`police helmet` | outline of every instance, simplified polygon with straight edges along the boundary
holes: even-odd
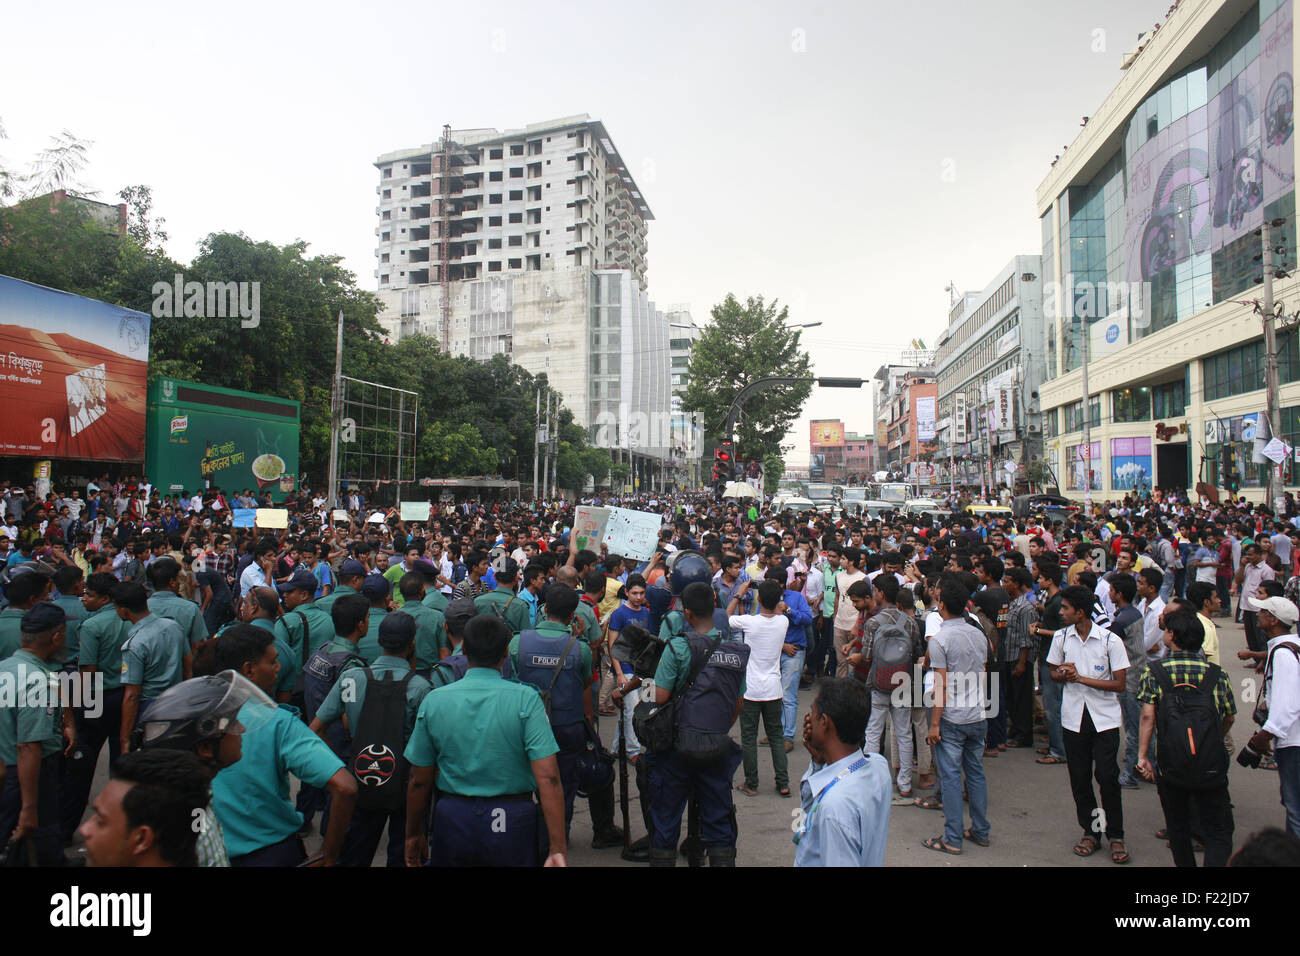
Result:
[[[684,551],[675,555],[669,574],[670,593],[679,597],[687,586],[695,582],[711,583],[713,572],[708,560],[697,551]]]
[[[247,733],[266,723],[275,714],[276,706],[257,686],[233,670],[226,670],[214,676],[206,676],[184,681],[163,692],[149,707],[142,722],[139,744],[142,749],[161,748],[191,750],[201,741],[218,739],[228,733]]]
[[[614,781],[614,756],[589,737],[577,757],[578,784],[577,791],[580,796],[587,797],[593,793],[600,792],[611,787]]]

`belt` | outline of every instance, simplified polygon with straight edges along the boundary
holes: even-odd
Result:
[[[534,791],[488,796],[478,796],[464,795],[438,790],[437,794],[439,798],[451,798],[465,800],[481,800],[489,802],[532,801],[534,797]]]

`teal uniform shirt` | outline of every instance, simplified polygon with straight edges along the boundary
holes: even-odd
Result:
[[[12,607],[6,607],[0,614],[0,659],[7,658],[21,648],[21,620],[25,611]]]
[[[530,762],[556,754],[559,750],[539,693],[532,686],[503,679],[497,669],[474,667],[460,680],[428,693],[422,703],[404,754],[412,766],[438,768],[437,789],[462,796],[494,796],[530,792],[537,789]]]
[[[534,629],[543,637],[557,642],[557,652],[562,651],[572,633],[569,626],[543,619]],[[580,670],[584,687],[591,685],[594,665],[590,646],[579,638],[577,642],[580,656]],[[516,635],[509,644],[509,655],[516,673],[520,670],[519,655],[520,636]]]
[[[479,613],[495,613],[507,622],[516,638],[522,630],[530,627],[530,616],[527,602],[520,598],[511,590],[498,586],[494,590],[480,595],[473,600]]]
[[[42,758],[58,753],[62,748],[62,711],[56,685],[49,684],[56,673],[56,667],[26,650],[20,649],[0,662],[0,681],[12,688],[12,692],[0,695],[0,762],[11,768],[17,764],[18,743],[42,743]]]
[[[127,639],[122,648],[121,683],[141,686],[140,699],[147,701],[155,699],[164,691],[183,680],[183,657],[190,652],[189,644],[179,626],[173,621],[150,614],[129,627]]]
[[[450,647],[445,628],[445,617],[443,613],[428,607],[419,602],[409,601],[397,613],[405,614],[415,619],[417,626],[414,642],[415,646],[414,669],[421,672],[429,671],[440,659],[440,648]]]
[[[445,614],[449,603],[447,596],[434,587],[429,587],[422,601],[423,606],[427,607]]]
[[[321,789],[344,764],[330,749],[299,717],[296,708],[280,705],[270,721],[243,735],[241,760],[218,772],[212,783],[212,806],[223,829],[227,851],[231,858],[242,856],[284,840],[303,826],[303,818],[290,799],[289,773],[303,782]]]
[[[307,602],[290,611],[284,613],[276,622],[275,631],[277,637],[292,649],[298,660],[300,670],[304,657],[308,659],[320,647],[332,639],[335,635],[332,618],[313,602]],[[305,655],[303,648],[303,637],[308,630],[310,634]]]
[[[663,687],[676,694],[685,684],[690,674],[692,659],[690,645],[685,635],[677,635],[668,640],[656,671],[654,679],[655,687]],[[712,628],[703,636],[714,641],[719,635],[719,630]],[[740,687],[740,696],[742,699],[746,688],[746,681],[742,675]]]
[[[198,604],[175,594],[168,590],[161,590],[154,593],[148,600],[149,612],[157,617],[174,621],[185,636],[190,646],[207,639],[208,631]]]
[[[76,664],[78,659],[80,642],[79,632],[81,624],[88,616],[79,596],[64,595],[54,600],[54,604],[64,610],[66,617],[66,664]]]
[[[382,608],[371,607],[369,613],[367,634],[357,643],[357,652],[368,664],[372,664],[382,653],[378,640],[379,627],[384,619],[390,613]]]
[[[347,678],[340,677],[330,690],[317,712],[316,717],[327,726],[342,716],[346,717],[349,732],[355,732],[364,703],[368,678],[363,668],[354,665],[346,668]],[[426,679],[416,674],[408,681],[406,691],[406,716],[403,735],[409,740],[421,702],[433,688]],[[392,679],[399,680],[412,669],[405,659],[382,654],[370,668],[371,673],[378,679],[388,679],[386,675],[396,675]],[[348,685],[348,701],[343,700],[344,684]]]
[[[89,615],[82,623],[79,629],[79,666],[94,666],[97,672],[101,674],[105,691],[120,689],[123,672],[122,648],[129,635],[130,624],[119,617],[113,604],[109,603]]]
[[[331,612],[333,604],[339,598],[346,595],[360,593],[353,588],[339,584],[334,589],[330,594],[322,596],[313,603],[328,616]]]
[[[584,626],[582,637],[590,647],[595,646],[602,640],[602,632],[600,623],[595,612],[592,607],[580,599],[575,614],[583,620]],[[539,618],[544,619],[544,610],[540,610]]]

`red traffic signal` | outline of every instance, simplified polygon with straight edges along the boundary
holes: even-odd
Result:
[[[723,443],[715,448],[715,460],[719,462],[730,463],[733,458],[733,448],[731,443]]]

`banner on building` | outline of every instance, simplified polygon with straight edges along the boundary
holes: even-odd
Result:
[[[919,397],[916,402],[917,438],[918,442],[929,442],[934,440],[936,432],[936,397]]]
[[[0,275],[0,402],[8,413],[0,437],[0,454],[136,462],[143,460],[145,452],[145,396],[150,317],[146,314]]]
[[[969,440],[968,436],[967,407],[966,398],[963,393],[956,393],[954,397],[954,405],[952,429],[952,443],[957,444],[965,443]]]
[[[1011,431],[1014,427],[1014,419],[1013,406],[1014,396],[1011,388],[1002,387],[995,390],[992,396],[992,407],[990,417],[991,428],[996,431]]]
[[[812,420],[810,424],[810,447],[842,447],[845,443],[845,427],[843,421],[833,420]]]

